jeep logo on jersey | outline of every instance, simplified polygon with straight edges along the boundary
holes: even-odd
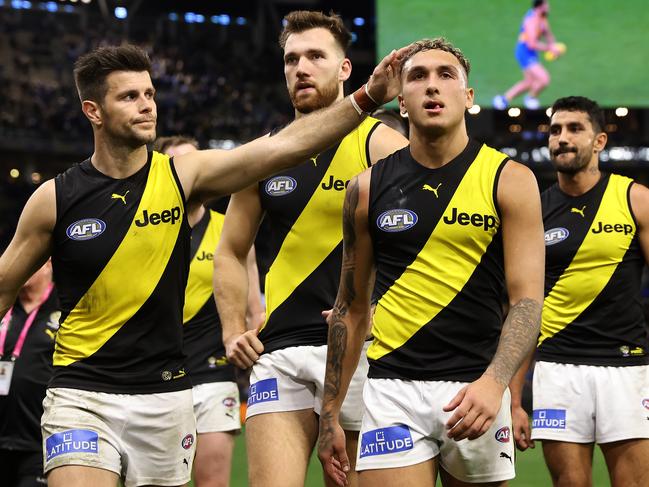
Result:
[[[78,241],[82,241],[96,238],[104,232],[106,228],[106,224],[102,220],[93,218],[88,218],[73,223],[67,228],[66,233],[69,238]]]
[[[546,246],[554,245],[563,241],[567,239],[569,235],[569,231],[566,228],[560,227],[547,230],[544,235],[545,243]]]
[[[329,190],[333,189],[336,191],[341,191],[347,188],[348,184],[349,184],[349,180],[334,179],[333,175],[330,176],[327,182],[322,182],[321,187],[325,190]]]
[[[408,425],[400,425],[372,430],[362,434],[360,449],[360,457],[390,454],[412,449],[414,445]]]
[[[505,426],[496,431],[495,435],[495,439],[499,442],[504,443],[508,443],[510,440],[510,428],[507,426]]]
[[[482,227],[484,231],[488,231],[491,229],[496,227],[496,218],[492,215],[485,215],[478,213],[469,214],[465,212],[461,212],[456,208],[452,208],[452,212],[450,216],[444,216],[443,221],[448,224],[453,224],[457,223],[463,226],[472,225],[476,227]]]
[[[160,213],[156,213],[154,212],[149,214],[146,208],[143,212],[141,220],[135,220],[136,226],[141,227],[149,225],[157,225],[161,223],[171,223],[173,226],[181,217],[181,211],[179,205],[171,209],[164,210]]]
[[[596,227],[591,229],[592,233],[598,234],[603,232],[606,233],[612,233],[614,232],[619,233],[623,233],[626,235],[633,233],[633,226],[629,224],[604,224],[600,221],[596,223]]]
[[[296,189],[297,185],[297,181],[293,178],[288,176],[278,176],[272,178],[266,183],[265,188],[266,193],[271,196],[283,196],[288,194],[292,192]]]
[[[407,230],[413,227],[418,222],[418,217],[416,213],[407,209],[394,209],[383,212],[377,219],[377,226],[382,230],[386,232],[399,232]]]

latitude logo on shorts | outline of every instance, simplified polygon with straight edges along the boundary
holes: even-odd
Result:
[[[69,238],[76,241],[83,241],[96,238],[104,232],[106,228],[106,223],[100,219],[92,218],[86,218],[75,222],[68,226],[66,233]]]
[[[45,444],[46,456],[46,462],[60,455],[75,453],[83,453],[98,454],[98,433],[92,430],[76,429],[53,434],[47,437]]]
[[[545,245],[549,246],[557,244],[565,240],[569,237],[569,232],[566,228],[560,227],[556,227],[558,228],[553,228],[546,231],[544,235]]]
[[[507,426],[505,426],[496,431],[495,435],[495,439],[499,442],[504,443],[508,443],[510,440],[510,428]]]
[[[566,429],[566,409],[535,409],[533,412],[532,428]]]
[[[394,426],[372,430],[362,434],[360,450],[360,457],[390,454],[413,449],[414,445],[409,427],[402,424]]]
[[[376,223],[379,229],[386,232],[399,232],[407,230],[413,227],[418,222],[418,216],[415,212],[408,209],[391,209],[380,214],[376,221]]]
[[[266,193],[271,196],[283,196],[288,194],[294,191],[297,187],[297,181],[293,178],[289,176],[276,176],[267,181],[265,188]]]
[[[277,378],[271,378],[258,381],[250,385],[249,392],[249,396],[246,405],[251,406],[258,403],[279,400],[279,395],[277,383]]]

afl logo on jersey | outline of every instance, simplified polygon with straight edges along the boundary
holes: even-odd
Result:
[[[569,231],[565,228],[560,227],[547,230],[544,235],[545,243],[546,246],[554,245],[563,241],[569,237]]]
[[[416,213],[407,209],[394,209],[383,212],[377,219],[377,226],[382,230],[386,232],[399,232],[407,230],[413,227],[418,222],[418,217]]]
[[[266,183],[265,188],[266,193],[271,196],[283,196],[288,194],[292,192],[296,189],[297,185],[297,181],[293,178],[288,176],[278,176],[272,178]]]
[[[105,231],[107,225],[102,220],[91,218],[87,219],[83,219],[73,223],[67,228],[66,233],[69,238],[74,240],[81,241],[92,239],[97,237]]]

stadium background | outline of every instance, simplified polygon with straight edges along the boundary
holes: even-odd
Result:
[[[282,57],[277,41],[283,15],[294,9],[332,10],[341,14],[355,37],[349,55],[354,67],[348,87],[358,86],[370,73],[377,57],[390,49],[419,38],[444,35],[463,49],[473,63],[471,85],[475,86],[480,110],[466,116],[471,134],[532,167],[543,189],[554,180],[545,145],[548,127],[545,109],[536,111],[518,109],[502,112],[489,109],[490,98],[509,87],[521,75],[512,53],[521,19],[531,2],[527,0],[376,0],[339,1],[301,0],[199,1],[145,0],[0,0],[0,159],[0,250],[9,242],[24,202],[40,183],[92,154],[92,132],[81,112],[72,79],[72,62],[82,53],[98,45],[119,43],[127,40],[145,46],[153,59],[153,77],[157,92],[159,135],[186,134],[196,137],[203,147],[231,148],[291,121],[292,112],[284,85]],[[649,79],[645,58],[649,37],[649,12],[643,0],[628,0],[614,7],[608,1],[554,0],[549,20],[558,39],[569,45],[566,56],[548,65],[553,81],[541,100],[546,106],[553,98],[574,94],[588,95],[605,105],[610,144],[602,157],[603,167],[649,184]],[[518,478],[510,484],[515,487],[551,485],[538,448],[517,457]],[[246,485],[244,443],[237,441],[232,486]],[[596,452],[594,485],[609,485],[601,455]],[[322,485],[318,466],[312,462],[307,486]],[[263,241],[258,241],[262,273],[264,268]]]

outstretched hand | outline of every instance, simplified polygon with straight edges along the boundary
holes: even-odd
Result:
[[[381,105],[390,101],[396,97],[400,92],[400,66],[402,58],[411,46],[405,46],[398,50],[394,50],[387,55],[383,59],[375,68],[367,84],[367,90],[369,95],[377,104]]]

